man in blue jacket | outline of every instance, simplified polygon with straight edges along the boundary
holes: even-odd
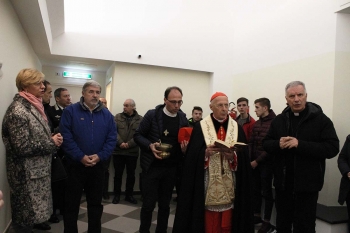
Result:
[[[63,112],[60,123],[60,131],[63,136],[67,138],[63,147],[67,160],[68,165],[67,168],[69,176],[67,182],[65,199],[64,230],[65,233],[78,233],[77,222],[80,202],[83,190],[85,191],[86,195],[88,215],[88,232],[101,233],[101,218],[103,210],[103,206],[101,205],[103,188],[104,172],[102,161],[106,161],[111,155],[116,145],[116,127],[113,116],[103,105],[99,100],[101,89],[100,84],[94,81],[88,81],[83,85],[81,101],[67,107]]]
[[[314,103],[307,102],[307,95],[305,84],[299,81],[295,81],[288,84],[285,89],[286,99],[288,106],[272,122],[269,130],[263,141],[263,147],[269,155],[273,156],[274,185],[276,193],[275,201],[277,213],[276,220],[277,233],[315,233],[316,210],[319,191],[322,189],[324,183],[325,167],[325,160],[335,157],[339,151],[339,141],[333,123],[323,112],[320,106]]]
[[[184,145],[178,144],[178,132],[180,128],[188,126],[188,121],[185,114],[180,109],[182,102],[182,90],[178,87],[173,86],[166,89],[164,96],[164,104],[158,106],[154,109],[148,111],[145,115],[134,135],[135,142],[140,146],[141,152],[142,182],[142,191],[143,203],[140,216],[141,222],[139,232],[149,232],[152,220],[152,213],[155,207],[156,202],[158,202],[158,212],[156,232],[163,233],[167,232],[168,219],[170,210],[169,206],[176,179],[176,170],[178,163],[183,155],[181,149]],[[156,149],[160,142],[172,145],[169,157],[163,159],[160,155],[161,151]]]

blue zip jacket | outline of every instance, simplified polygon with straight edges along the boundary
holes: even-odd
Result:
[[[83,97],[81,97],[80,101],[65,108],[62,115],[59,128],[63,138],[63,142],[62,146],[66,156],[70,162],[75,162],[80,163],[81,159],[86,155],[90,155],[97,154],[102,162],[103,161],[107,160],[111,155],[116,145],[117,131],[113,116],[100,102],[98,107],[91,112],[83,103],[84,101]]]

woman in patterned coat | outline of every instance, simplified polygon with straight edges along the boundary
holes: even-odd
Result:
[[[62,136],[59,134],[52,136],[47,121],[41,99],[44,93],[44,86],[43,84],[44,74],[34,69],[23,69],[19,73],[16,79],[16,83],[19,93],[16,94],[11,104],[8,108],[5,114],[2,125],[2,136],[6,149],[6,164],[8,181],[10,186],[10,198],[12,213],[12,223],[9,233],[30,233],[34,224],[41,223],[49,219],[52,210],[51,189],[51,155],[56,150],[56,146],[60,146],[63,140]]]

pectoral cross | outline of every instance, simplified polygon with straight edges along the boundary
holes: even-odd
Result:
[[[167,128],[164,132],[164,133],[166,137],[169,133],[167,130]]]

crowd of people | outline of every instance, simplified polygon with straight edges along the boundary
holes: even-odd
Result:
[[[31,233],[33,229],[49,230],[50,226],[45,222],[59,223],[58,213],[63,215],[64,233],[78,233],[77,223],[81,197],[85,193],[87,202],[88,232],[95,233],[101,232],[101,218],[103,211],[102,199],[108,199],[109,167],[112,158],[115,171],[112,204],[119,204],[122,192],[122,176],[126,167],[125,200],[133,204],[138,204],[134,197],[135,171],[139,154],[142,171],[140,178],[140,189],[142,196],[139,233],[150,232],[153,211],[158,203],[156,232],[167,232],[170,204],[175,186],[177,206],[173,228],[173,232],[190,232],[223,233],[233,232],[254,233],[255,225],[260,224],[259,233],[270,233],[276,228],[278,233],[314,233],[318,195],[324,184],[325,161],[336,156],[339,151],[339,141],[333,123],[323,112],[320,106],[307,100],[307,92],[304,82],[296,81],[288,83],[285,88],[286,109],[276,116],[269,99],[264,97],[255,100],[254,105],[257,121],[249,114],[249,99],[242,97],[237,100],[238,116],[233,119],[229,113],[230,103],[226,93],[215,92],[208,101],[211,113],[203,117],[203,109],[196,105],[189,120],[181,109],[183,93],[178,86],[168,87],[164,93],[163,103],[147,111],[143,118],[137,111],[134,99],[125,99],[123,106],[123,111],[113,116],[107,107],[107,100],[101,97],[101,85],[95,81],[89,81],[84,84],[80,101],[72,105],[69,90],[60,87],[54,91],[55,104],[51,107],[52,85],[44,79],[44,74],[34,69],[22,69],[16,79],[17,93],[7,110],[2,123],[2,136],[6,149],[6,166],[9,185],[12,217],[9,233]],[[350,136],[348,136],[338,158],[339,169],[342,175],[339,197],[339,204],[346,202],[350,213]],[[191,127],[191,136],[186,140],[179,141],[179,130]],[[276,207],[276,226],[271,224],[274,203]],[[162,145],[167,145],[168,149],[165,157]],[[0,190],[0,208],[4,203]],[[262,199],[265,203],[262,211]]]

